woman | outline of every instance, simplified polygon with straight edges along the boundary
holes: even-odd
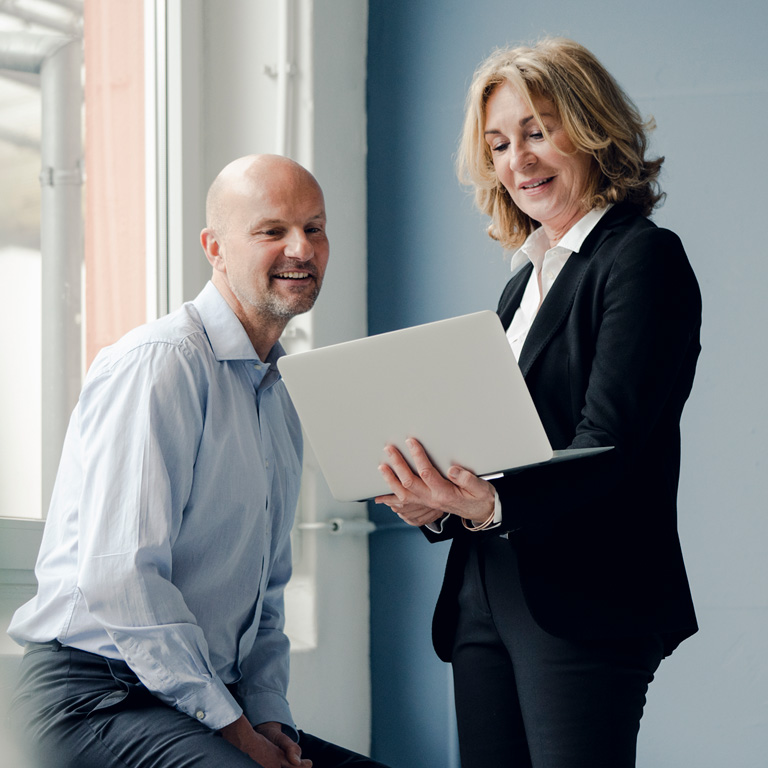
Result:
[[[637,735],[648,685],[661,660],[697,628],[676,528],[676,500],[680,459],[680,415],[691,388],[698,354],[701,305],[697,283],[679,239],[647,218],[662,196],[656,182],[663,159],[645,159],[647,129],[633,104],[590,52],[572,41],[550,38],[533,46],[495,52],[477,71],[469,92],[459,160],[461,176],[475,186],[477,204],[491,219],[489,234],[514,252],[511,276],[497,309],[553,448],[613,446],[612,450],[575,461],[540,466],[486,481],[457,466],[441,477],[416,440],[409,441],[409,461],[389,447],[390,465],[380,467],[393,493],[378,499],[411,525],[425,526],[429,539],[454,539],[433,624],[433,640],[439,657],[453,664],[462,766],[528,766],[554,768],[634,766]]]

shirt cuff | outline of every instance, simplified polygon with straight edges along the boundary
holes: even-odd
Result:
[[[296,742],[298,739],[298,732],[292,717],[289,705],[285,697],[279,692],[267,690],[263,690],[242,697],[242,703],[247,719],[254,727],[264,722],[278,722],[289,729],[289,734]]]
[[[494,511],[493,526],[500,525],[502,521],[502,507],[499,496],[498,491],[494,488],[495,499],[494,504]]]
[[[235,721],[242,715],[243,711],[227,688],[219,678],[213,678],[208,686],[188,697],[177,702],[176,708],[198,721],[212,730],[218,730]]]
[[[445,522],[449,519],[450,515],[449,513],[445,513],[442,517],[437,520],[432,522],[425,525],[426,528],[435,533],[440,534],[442,533]]]

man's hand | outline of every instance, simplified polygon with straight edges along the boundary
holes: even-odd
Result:
[[[312,763],[308,760],[302,760],[300,747],[282,732],[280,724],[272,722],[260,724],[255,730],[243,714],[238,720],[222,728],[219,732],[225,739],[265,768],[292,768],[296,766],[303,768],[311,768]]]
[[[287,765],[292,766],[299,766],[302,768],[311,768],[313,764],[311,760],[301,758],[301,747],[283,732],[281,724],[276,722],[267,722],[256,726],[256,731],[266,738],[280,750],[288,761]]]

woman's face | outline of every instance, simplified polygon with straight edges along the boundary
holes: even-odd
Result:
[[[586,189],[592,165],[591,156],[574,148],[561,123],[553,102],[543,97],[536,97],[533,101],[551,138],[552,143],[545,138],[541,128],[526,101],[508,81],[503,81],[493,92],[486,103],[485,139],[490,148],[497,176],[519,209],[542,225],[552,245],[556,244],[574,223],[586,213],[580,201]]]

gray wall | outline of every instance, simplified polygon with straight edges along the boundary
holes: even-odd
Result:
[[[556,33],[572,37],[593,50],[645,112],[657,118],[653,150],[667,157],[662,181],[669,198],[654,219],[681,235],[700,281],[704,300],[703,350],[693,393],[684,415],[679,527],[702,630],[663,663],[651,688],[641,730],[638,765],[647,767],[764,768],[768,751],[768,566],[768,482],[764,455],[768,416],[762,385],[768,371],[764,335],[768,322],[768,257],[762,225],[768,204],[765,126],[768,121],[768,7],[760,0],[725,3],[649,1],[515,3],[499,0],[370,0],[368,72],[369,331],[374,333],[494,306],[507,275],[501,251],[483,235],[484,223],[454,179],[452,167],[465,90],[475,65],[494,47]],[[374,754],[400,768],[455,765],[448,672],[430,653],[429,622],[446,552],[442,545],[430,547],[419,535],[397,528],[371,537]],[[391,522],[384,509],[371,511],[378,520]]]

